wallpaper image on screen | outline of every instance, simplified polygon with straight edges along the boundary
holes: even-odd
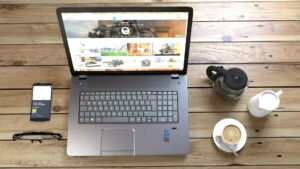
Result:
[[[111,13],[112,18],[101,20],[101,12],[97,15],[93,14],[91,19],[81,19],[79,14],[68,13],[66,19],[63,20],[67,38],[70,53],[75,71],[163,71],[182,70],[184,65],[185,41],[186,35],[187,19],[182,18],[176,19],[173,15],[168,14],[165,18],[156,19],[155,17],[151,18],[151,13],[148,13],[148,20],[128,19],[117,20],[118,16]]]

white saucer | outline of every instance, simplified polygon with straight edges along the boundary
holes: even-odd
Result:
[[[233,124],[239,127],[241,131],[241,135],[242,135],[241,139],[237,145],[234,150],[236,152],[242,149],[244,146],[246,142],[247,138],[247,134],[244,126],[238,121],[234,119],[228,118],[221,120],[215,125],[213,132],[213,138],[214,142],[217,146],[220,149],[226,152],[227,152],[231,153],[232,151],[227,147],[217,141],[216,138],[217,136],[221,136],[222,135],[222,131],[224,127],[228,125]]]

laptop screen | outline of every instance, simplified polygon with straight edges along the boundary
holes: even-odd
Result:
[[[72,63],[74,71],[87,71],[92,72],[103,71],[108,72],[125,71],[149,71],[153,72],[170,71],[182,71],[184,68],[188,19],[188,12],[76,12],[61,13]]]

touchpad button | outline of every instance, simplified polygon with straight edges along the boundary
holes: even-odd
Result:
[[[102,155],[134,155],[134,142],[135,136],[134,129],[104,129],[102,130],[101,139],[101,151],[100,151]]]

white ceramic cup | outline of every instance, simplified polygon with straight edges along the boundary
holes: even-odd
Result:
[[[248,109],[250,113],[251,114],[256,117],[264,117],[268,115],[274,110],[278,108],[280,103],[280,99],[279,96],[283,93],[282,90],[275,92],[270,90],[266,90],[254,96],[249,100],[248,105]]]
[[[220,141],[219,142],[219,143],[230,149],[233,153],[236,153],[236,150],[235,150],[240,141],[242,137],[242,133],[240,127],[234,124],[227,124],[222,130],[222,134],[220,135],[215,136],[219,138],[215,138]],[[227,126],[231,126],[230,125],[237,127],[239,130],[241,135],[239,141],[238,141],[235,143],[231,143],[227,141],[226,140],[224,136],[224,130]]]

